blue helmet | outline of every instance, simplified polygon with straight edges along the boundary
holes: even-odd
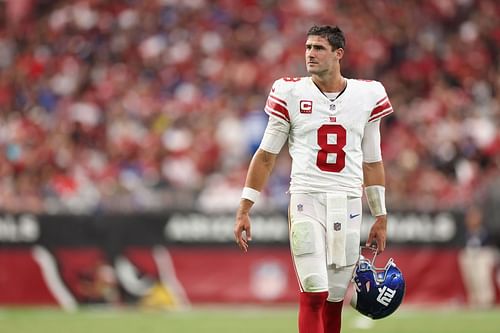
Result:
[[[351,300],[351,305],[360,313],[373,319],[380,319],[389,316],[399,307],[402,302],[405,291],[405,281],[402,272],[397,268],[393,259],[389,259],[384,268],[376,268],[374,264],[376,256],[376,249],[373,258],[373,263],[368,259],[361,255],[354,274],[353,280],[355,292]]]

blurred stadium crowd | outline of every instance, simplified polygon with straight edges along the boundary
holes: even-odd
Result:
[[[10,212],[28,211],[39,213],[73,212],[78,213],[152,211],[195,206],[205,210],[233,209],[238,201],[248,162],[257,146],[267,121],[263,108],[271,84],[279,77],[306,75],[303,58],[305,33],[312,24],[337,24],[348,36],[343,68],[346,77],[379,80],[385,85],[396,112],[383,122],[383,151],[388,183],[388,205],[393,208],[426,209],[447,209],[462,206],[486,193],[489,184],[500,177],[500,2],[492,0],[393,1],[261,0],[150,0],[79,0],[73,1],[13,0],[1,2],[0,65],[0,210]],[[289,176],[289,158],[284,151],[278,162],[260,208],[285,208]]]

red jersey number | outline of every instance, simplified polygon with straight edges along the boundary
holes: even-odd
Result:
[[[346,144],[346,132],[345,128],[338,124],[325,124],[318,129],[317,136],[317,141],[320,148],[317,157],[316,164],[320,170],[327,172],[339,172],[344,169],[346,153],[343,149]],[[328,135],[336,135],[336,143],[328,143]],[[328,162],[328,154],[336,154],[336,162]]]

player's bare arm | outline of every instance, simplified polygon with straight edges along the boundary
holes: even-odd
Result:
[[[245,188],[250,188],[260,192],[265,186],[275,163],[277,155],[259,148],[253,157],[249,167],[245,184]],[[249,214],[254,202],[248,199],[241,199],[239,207],[236,216],[236,220],[234,230],[235,239],[240,249],[247,253],[249,244],[248,242],[251,240],[251,223]]]
[[[375,216],[375,221],[371,228],[366,244],[366,246],[371,246],[374,240],[377,246],[378,252],[383,252],[385,248],[386,244],[386,239],[387,217],[388,216],[385,214]],[[381,187],[385,187],[385,174],[382,160],[377,162],[369,163],[363,163],[363,168],[364,182],[365,188],[371,186]]]

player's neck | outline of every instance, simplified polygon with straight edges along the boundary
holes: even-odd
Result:
[[[333,76],[326,77],[322,77],[317,75],[312,75],[312,79],[313,81],[318,87],[322,92],[341,92],[345,87],[346,83],[346,79],[339,73],[337,75]]]

